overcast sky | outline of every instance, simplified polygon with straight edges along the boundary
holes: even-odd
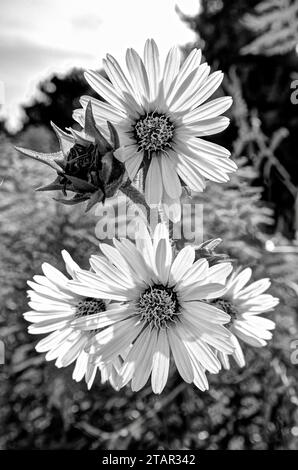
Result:
[[[176,3],[186,14],[196,14],[199,8],[199,0],[0,0],[0,106],[0,115],[8,116],[11,127],[16,126],[20,118],[20,103],[28,102],[32,96],[39,80],[54,72],[63,73],[74,66],[86,68],[99,68],[104,55],[108,52],[116,56],[121,63],[127,47],[133,47],[142,52],[145,40],[150,36],[155,39],[163,55],[174,44],[182,45],[194,39],[194,34],[179,18],[175,10]]]

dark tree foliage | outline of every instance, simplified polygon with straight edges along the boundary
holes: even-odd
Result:
[[[249,112],[256,112],[261,122],[262,132],[270,139],[274,132],[282,128],[287,128],[288,132],[280,143],[275,153],[275,157],[290,175],[292,184],[297,188],[298,184],[298,171],[297,159],[298,137],[297,129],[298,123],[297,107],[291,102],[291,95],[293,91],[291,84],[298,70],[298,60],[296,51],[292,48],[283,53],[285,47],[279,51],[274,49],[270,56],[263,51],[262,41],[258,41],[259,49],[255,47],[251,53],[248,44],[255,43],[256,38],[266,33],[266,42],[271,39],[267,31],[262,31],[262,16],[266,6],[268,10],[270,2],[255,0],[202,0],[199,14],[192,18],[180,15],[198,35],[197,43],[198,47],[202,47],[206,60],[215,67],[222,69],[228,76],[233,68],[241,83],[243,97]],[[277,218],[281,218],[279,226],[286,235],[292,237],[295,231],[294,218],[295,195],[284,181],[276,165],[270,165],[269,175],[266,155],[259,155],[260,161],[260,181],[265,187],[264,197],[275,205]],[[232,148],[235,135],[232,122],[229,132],[224,133],[224,143]],[[255,17],[257,11],[261,32],[253,31],[247,18]],[[277,25],[272,36],[272,44],[277,34],[281,33],[283,25]],[[280,17],[280,12],[272,10],[271,16]],[[272,2],[272,8],[279,8],[278,2]],[[289,2],[285,0],[279,4],[284,3],[284,11]],[[264,28],[267,20],[263,20]]]
[[[52,121],[61,128],[72,126],[74,122],[72,116],[73,110],[80,107],[79,99],[83,95],[95,96],[96,94],[89,86],[84,77],[84,71],[81,69],[73,69],[65,76],[53,75],[39,84],[38,91],[38,95],[31,104],[22,106],[26,116],[24,126],[25,128],[31,125],[44,125],[51,129],[50,122]]]

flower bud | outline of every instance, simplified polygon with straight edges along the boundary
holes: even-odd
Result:
[[[61,190],[64,196],[69,192],[75,193],[71,199],[62,198],[54,199],[64,204],[73,205],[88,200],[86,211],[99,202],[104,202],[106,198],[113,197],[123,182],[126,167],[115,157],[113,152],[120,146],[117,132],[112,124],[108,121],[111,143],[107,141],[95,124],[90,101],[86,108],[84,129],[80,132],[69,128],[70,134],[66,133],[53,124],[52,125],[59,141],[60,151],[48,154],[36,152],[21,148],[15,148],[22,154],[37,160],[50,166],[56,171],[57,175],[53,182],[36,190],[41,191],[54,191]]]

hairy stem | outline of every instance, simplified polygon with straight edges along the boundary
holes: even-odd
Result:
[[[127,185],[123,185],[120,189],[122,192],[124,194],[133,202],[140,206],[147,218],[147,219],[149,223],[150,213],[150,208],[148,204],[146,202],[144,195],[135,187],[131,184]]]

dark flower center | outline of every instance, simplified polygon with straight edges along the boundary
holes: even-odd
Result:
[[[176,292],[172,288],[166,287],[160,284],[156,284],[146,289],[140,297],[138,303],[138,311],[141,316],[141,319],[157,328],[163,328],[168,327],[171,322],[176,322],[180,313],[179,310],[179,305]]]
[[[226,313],[231,317],[231,319],[229,323],[224,326],[228,327],[231,326],[238,316],[238,311],[236,307],[233,303],[226,299],[222,298],[218,298],[211,301],[210,303],[222,310]]]
[[[104,300],[89,297],[84,299],[83,299],[77,303],[75,309],[76,307],[75,316],[77,318],[79,317],[91,315],[96,313],[103,312],[106,310],[106,306]]]
[[[81,176],[89,171],[95,163],[96,159],[97,149],[95,145],[91,143],[90,145],[86,146],[79,144],[75,144],[70,150],[67,157],[67,161],[66,165],[65,172],[72,175],[76,175],[77,174]]]
[[[139,146],[139,150],[143,150],[150,154],[151,152],[155,152],[163,150],[167,147],[170,147],[174,134],[174,130],[175,128],[168,117],[162,114],[154,113],[150,113],[145,116],[141,117],[137,122],[134,127],[134,134],[136,139]]]

